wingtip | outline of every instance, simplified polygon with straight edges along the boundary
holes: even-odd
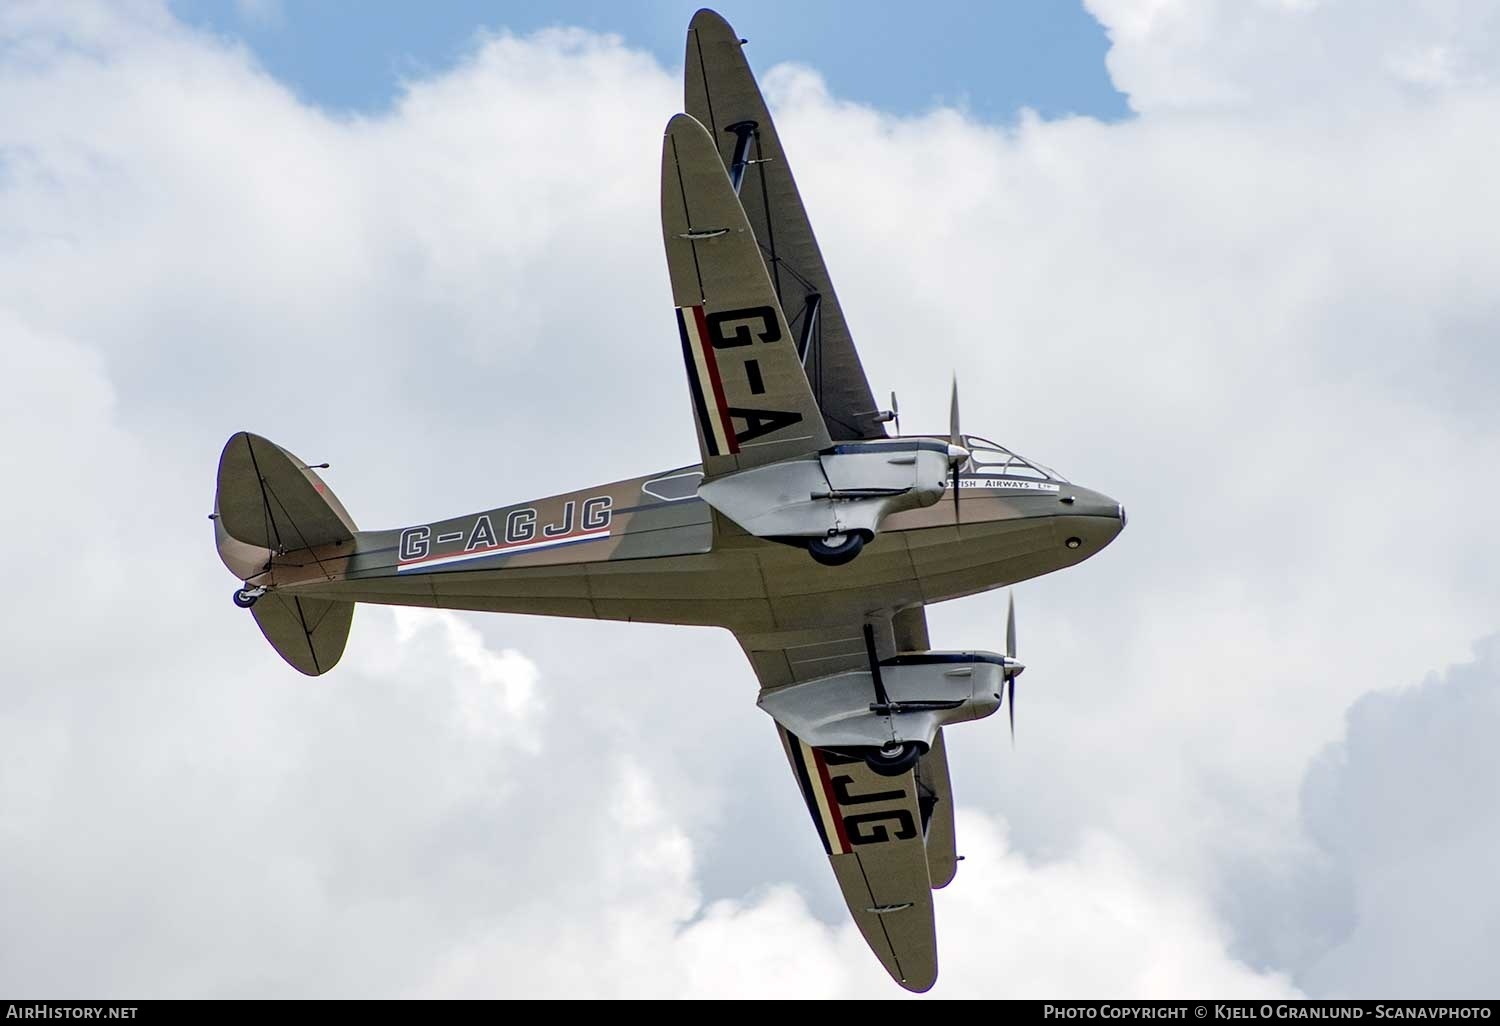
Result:
[[[717,28],[721,27],[732,34],[733,31],[726,19],[714,9],[705,7],[697,10],[692,17],[689,26],[690,30],[701,30],[705,28]]]
[[[937,977],[935,973],[931,977],[923,980],[916,980],[898,979],[897,982],[904,989],[913,993],[925,993],[932,989],[936,982]]]
[[[669,138],[684,133],[693,133],[709,139],[712,146],[712,138],[706,128],[695,118],[691,115],[686,113],[677,113],[670,118],[664,130],[664,137]]]

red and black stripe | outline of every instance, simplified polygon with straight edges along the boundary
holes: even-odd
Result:
[[[698,423],[709,455],[720,455],[709,416],[709,410],[705,400],[697,365],[688,331],[683,308],[675,308],[688,382]]]

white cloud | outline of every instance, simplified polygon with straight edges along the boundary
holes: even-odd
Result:
[[[474,626],[452,613],[396,609],[394,637],[381,637],[358,653],[368,671],[392,667],[402,675],[422,679],[430,687],[437,667],[451,666],[447,681],[454,717],[453,726],[458,732],[475,736],[488,743],[516,744],[531,753],[539,750],[537,715],[543,700],[537,689],[537,669],[524,655],[512,649],[495,654],[487,649],[481,634]]]
[[[1483,997],[1493,992],[1500,976],[1492,955],[1500,941],[1500,896],[1490,880],[1500,836],[1500,754],[1491,741],[1500,729],[1500,635],[1477,645],[1476,657],[1414,687],[1364,696],[1349,709],[1345,736],[1314,761],[1302,788],[1303,821],[1326,865],[1317,880],[1343,884],[1340,930],[1330,935],[1300,974],[1310,988],[1326,993],[1357,995]],[[1304,889],[1291,894],[1296,914],[1317,903]]]
[[[301,105],[239,50],[183,29],[156,6],[21,5],[0,14],[0,361],[8,380],[6,474],[31,500],[0,505],[14,585],[0,601],[9,644],[0,707],[0,980],[31,992],[232,993],[887,993],[893,988],[851,930],[736,646],[720,633],[627,625],[359,611],[344,664],[316,682],[286,670],[229,597],[206,521],[219,445],[249,427],[320,463],[362,526],[394,525],[689,461],[694,445],[671,332],[655,205],[659,131],[678,103],[676,75],[616,42],[570,31],[483,40],[456,68],[413,82],[391,112],[341,120]],[[1493,337],[1500,220],[1485,148],[1500,105],[1484,78],[1484,24],[1461,5],[1427,5],[1399,40],[1388,29],[1405,5],[1371,4],[1368,31],[1335,32],[1347,4],[1096,3],[1116,42],[1110,67],[1143,115],[1123,124],[1028,119],[1003,131],[945,111],[903,120],[836,100],[806,69],[780,68],[765,78],[877,394],[899,382],[907,429],[945,426],[947,373],[960,368],[966,423],[1126,501],[1132,526],[1099,560],[1019,589],[1025,676],[1014,754],[995,720],[951,738],[966,864],[938,905],[943,976],[936,993],[1273,993],[1368,986],[1382,926],[1418,914],[1390,897],[1387,863],[1312,844],[1340,831],[1297,809],[1307,763],[1340,735],[1351,702],[1462,658],[1473,638],[1492,632],[1499,566],[1481,528],[1497,500]],[[932,610],[937,645],[994,645],[1002,613],[993,597]],[[1325,782],[1350,795],[1399,757],[1385,745]],[[1464,938],[1495,929],[1484,904],[1440,905]],[[1285,41],[1306,24],[1348,75],[1329,72]],[[1422,858],[1465,857],[1469,834],[1439,831]],[[1306,904],[1310,878],[1353,903]],[[1445,983],[1464,990],[1478,970],[1457,957]],[[1351,117],[1346,82],[1371,84]]]
[[[1355,0],[1083,0],[1105,26],[1113,44],[1107,61],[1112,78],[1137,110],[1157,112],[1262,107],[1285,113],[1288,109],[1333,107],[1346,116],[1387,110],[1392,102],[1429,96],[1436,90],[1494,87],[1496,59],[1500,54],[1500,11],[1488,0],[1424,0],[1420,3],[1372,3]]]
[[[966,815],[961,826],[973,868],[939,896],[941,981],[934,994],[949,997],[984,996],[1037,997],[1061,995],[1125,998],[1168,993],[1184,996],[1287,997],[1297,993],[1283,977],[1252,972],[1226,956],[1223,937],[1211,914],[1171,886],[1147,880],[1116,842],[1092,837],[1075,858],[1037,866],[1007,848],[1003,829],[984,815]],[[699,904],[691,894],[691,851],[665,818],[615,818],[615,824],[642,830],[638,849],[611,832],[606,839],[633,853],[615,883],[631,896],[608,914],[603,927],[585,938],[543,912],[522,931],[509,925],[450,958],[431,985],[433,993],[494,994],[498,975],[515,974],[542,994],[585,996],[649,995],[671,992],[687,996],[855,997],[884,991],[883,978],[851,924],[830,927],[814,918],[796,892],[777,885],[747,900]],[[627,773],[624,779],[639,803],[641,781]],[[581,964],[592,968],[583,979],[568,969]]]

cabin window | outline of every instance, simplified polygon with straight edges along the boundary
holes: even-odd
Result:
[[[1066,483],[1066,479],[1042,465],[1030,461],[991,441],[974,436],[965,436],[965,443],[971,454],[969,470],[975,473],[1039,481],[1052,480]]]

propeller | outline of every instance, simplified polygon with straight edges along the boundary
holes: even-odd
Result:
[[[1015,731],[1015,679],[1025,668],[1025,664],[1020,662],[1017,658],[1015,607],[1013,592],[1009,596],[1006,636],[1006,665],[1004,669],[1004,675],[1007,687],[1006,703],[1008,707],[1012,745],[1014,745]]]
[[[877,423],[887,423],[894,422],[897,436],[900,437],[900,423],[899,406],[896,391],[891,391],[891,405],[890,409],[875,412],[874,419]]]
[[[969,453],[963,444],[963,437],[960,430],[958,388],[955,372],[953,379],[950,403],[950,432],[948,456],[951,468],[955,521],[959,520],[959,500],[960,492],[959,475],[962,468],[969,459]]]

